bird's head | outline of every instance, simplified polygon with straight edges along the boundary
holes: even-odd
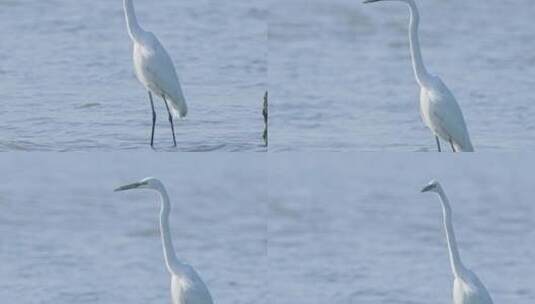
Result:
[[[163,188],[163,186],[162,182],[155,178],[151,177],[147,177],[138,182],[133,183],[125,185],[119,187],[114,190],[116,192],[120,191],[124,191],[134,189],[144,189],[159,190]]]
[[[433,192],[437,193],[440,191],[441,187],[440,183],[439,182],[435,180],[431,180],[426,186],[422,188],[421,192]]]

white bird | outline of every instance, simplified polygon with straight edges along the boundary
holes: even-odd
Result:
[[[158,179],[152,178],[146,178],[138,182],[119,187],[114,191],[122,191],[132,189],[148,189],[156,191],[160,196],[161,200],[160,223],[160,229],[164,255],[166,266],[171,276],[171,296],[173,304],[213,304],[212,298],[207,287],[193,267],[178,260],[175,254],[169,227],[170,201],[166,190],[164,186]]]
[[[453,304],[492,304],[493,302],[486,288],[474,273],[468,269],[462,264],[458,250],[452,224],[452,213],[448,198],[446,196],[441,185],[437,181],[432,181],[421,190],[423,192],[434,192],[438,194],[442,203],[444,228],[448,245],[451,266],[454,277],[453,292]]]
[[[442,81],[439,77],[429,74],[426,69],[422,58],[418,34],[419,18],[419,13],[414,0],[368,0],[363,3],[369,3],[383,1],[398,1],[406,3],[409,7],[410,11],[410,23],[409,38],[413,69],[416,80],[420,87],[420,114],[425,124],[434,134],[439,152],[441,151],[439,138],[440,138],[450,143],[453,151],[473,152],[474,151],[462,112],[455,98],[452,93]]]
[[[166,107],[169,115],[169,121],[171,125],[174,146],[176,146],[173,117],[179,118],[186,117],[188,110],[187,106],[172,59],[154,34],[143,30],[138,23],[133,4],[133,0],[124,0],[123,4],[129,36],[130,36],[133,42],[133,57],[135,73],[138,79],[143,85],[147,89],[152,110],[152,121],[151,146],[153,146],[156,117],[152,95],[152,93],[163,98]]]

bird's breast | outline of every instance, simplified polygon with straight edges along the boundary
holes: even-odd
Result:
[[[188,304],[187,301],[187,291],[188,287],[183,280],[173,275],[171,281],[171,289],[172,303],[175,304]]]
[[[432,111],[432,107],[430,99],[428,93],[426,89],[422,88],[420,92],[420,111],[421,117],[424,122],[424,124],[430,128],[432,127],[431,121]]]
[[[454,280],[453,293],[453,304],[490,304],[478,291],[477,287],[471,285],[461,279],[458,278]]]
[[[151,71],[151,66],[153,66],[154,56],[154,52],[147,48],[139,44],[135,44],[134,47],[133,54],[134,68],[136,76],[141,84],[148,90],[154,93],[155,95],[160,96],[164,95],[164,93],[156,83],[155,83],[153,75]]]

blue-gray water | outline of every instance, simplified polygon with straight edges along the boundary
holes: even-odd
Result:
[[[354,304],[390,304],[394,303],[419,304],[452,304],[452,278],[442,223],[442,212],[438,196],[420,191],[433,177],[441,182],[451,202],[456,233],[462,259],[465,265],[477,274],[487,287],[496,303],[530,304],[535,302],[534,284],[535,280],[535,206],[533,202],[533,173],[535,166],[531,158],[520,155],[501,155],[459,158],[452,156],[430,157],[423,154],[402,154],[398,155],[378,154],[312,154],[270,159],[270,187],[268,232],[269,304],[312,304],[319,303]]]
[[[0,159],[2,174],[0,190],[0,298],[2,303],[32,304],[37,303],[110,303],[170,303],[169,288],[169,276],[165,268],[158,226],[159,204],[157,195],[149,191],[113,192],[114,187],[150,176],[159,177],[167,186],[172,205],[170,224],[177,256],[195,267],[207,284],[217,304],[267,304],[265,281],[266,265],[266,234],[267,196],[265,191],[267,176],[262,164],[262,157],[253,158],[242,155],[220,155],[216,158],[188,154],[178,159],[170,154],[155,157],[150,153],[128,155],[122,154],[46,154],[4,154]]]
[[[132,63],[131,42],[127,34],[122,8],[122,1],[21,0],[17,1],[0,1],[0,26],[3,30],[0,54],[0,150],[93,151],[149,149],[151,111],[147,93],[135,78]],[[177,139],[180,151],[261,151],[263,123],[261,113],[262,98],[267,84],[266,37],[267,28],[266,5],[263,1],[221,1],[211,0],[189,1],[160,0],[156,2],[147,0],[137,0],[135,3],[141,25],[158,36],[174,60],[190,110],[187,120],[176,123]],[[172,139],[163,102],[159,99],[156,103],[158,118],[155,141],[157,150],[171,150]]]
[[[360,0],[272,0],[269,9],[268,53],[269,57],[269,86],[272,99],[270,151],[308,151],[312,150],[347,151],[379,150],[398,151],[436,151],[434,139],[421,121],[418,110],[419,90],[412,73],[408,45],[408,10],[404,4],[393,2],[362,4]],[[448,1],[432,0],[417,0],[421,15],[421,38],[424,60],[430,72],[441,77],[453,92],[463,110],[476,151],[535,149],[535,98],[532,93],[535,85],[535,31],[532,25],[535,8],[531,0]]]
[[[167,185],[173,205],[171,228],[178,256],[195,266],[207,283],[217,303],[253,303],[294,304],[331,303],[350,304],[405,303],[410,304],[451,303],[451,275],[441,220],[441,209],[437,196],[418,192],[432,177],[441,181],[451,201],[457,238],[463,262],[480,276],[497,303],[532,304],[535,300],[533,285],[535,278],[535,207],[532,200],[532,176],[535,166],[530,157],[501,154],[460,158],[456,155],[401,154],[343,154],[271,155],[213,154],[209,157],[187,154],[178,159],[168,154],[153,158],[152,153],[125,155],[121,154],[40,154],[36,155],[6,154],[0,158],[3,176],[0,186],[0,298],[7,303],[168,303],[169,284],[158,233],[158,204],[156,194],[144,191],[113,193],[114,187],[148,176],[158,176]]]

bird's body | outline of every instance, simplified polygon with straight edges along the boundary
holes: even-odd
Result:
[[[160,196],[161,200],[160,221],[160,230],[165,262],[166,267],[171,276],[171,294],[172,304],[213,304],[213,300],[207,287],[203,281],[192,266],[182,262],[176,257],[169,227],[169,218],[171,206],[167,192],[164,186],[158,179],[152,178],[145,178],[142,181],[117,188],[115,191],[122,191],[132,189],[148,189],[156,191]]]
[[[493,303],[487,290],[474,273],[467,269],[465,269],[464,273],[460,276],[454,277],[453,288],[453,304],[491,304]]]
[[[414,0],[387,0],[404,2],[408,5],[410,12],[409,37],[411,58],[415,77],[420,87],[420,113],[425,125],[431,130],[436,139],[439,151],[440,147],[439,138],[451,144],[453,151],[464,151],[469,152],[474,151],[462,112],[454,96],[444,83],[439,77],[430,74],[425,67],[421,53],[418,31],[419,23],[419,13]],[[365,3],[377,2],[386,0],[366,0]]]
[[[138,79],[145,87],[149,91],[158,96],[164,96],[168,98],[172,112],[176,118],[184,118],[187,114],[187,106],[179,81],[177,74],[173,66],[172,60],[165,49],[153,33],[147,32],[147,36],[143,39],[145,43],[140,43],[134,42],[133,55],[135,73]]]
[[[132,0],[124,0],[124,9],[128,32],[133,44],[133,60],[135,73],[139,81],[149,93],[150,100],[153,113],[153,121],[151,141],[151,146],[153,143],[154,131],[156,116],[152,98],[152,94],[163,98],[169,114],[169,119],[172,129],[174,142],[176,146],[173,122],[173,117],[178,118],[183,118],[188,114],[188,108],[182,90],[172,59],[166,50],[154,34],[143,30],[138,24]]]
[[[473,147],[470,140],[462,112],[454,96],[441,79],[435,76],[431,76],[429,80],[429,84],[422,85],[420,91],[420,113],[425,125],[431,130],[434,135],[452,144],[455,151],[473,151]]]
[[[189,265],[184,264],[179,267],[181,268],[174,271],[175,274],[171,274],[171,298],[173,304],[213,304],[210,294],[206,286],[195,270]]]
[[[479,279],[472,271],[465,267],[461,261],[453,228],[451,208],[447,197],[441,185],[435,181],[431,181],[427,186],[422,189],[422,192],[436,192],[439,196],[441,201],[443,212],[443,223],[447,242],[451,268],[454,277],[453,288],[453,304],[494,304],[486,288]]]

